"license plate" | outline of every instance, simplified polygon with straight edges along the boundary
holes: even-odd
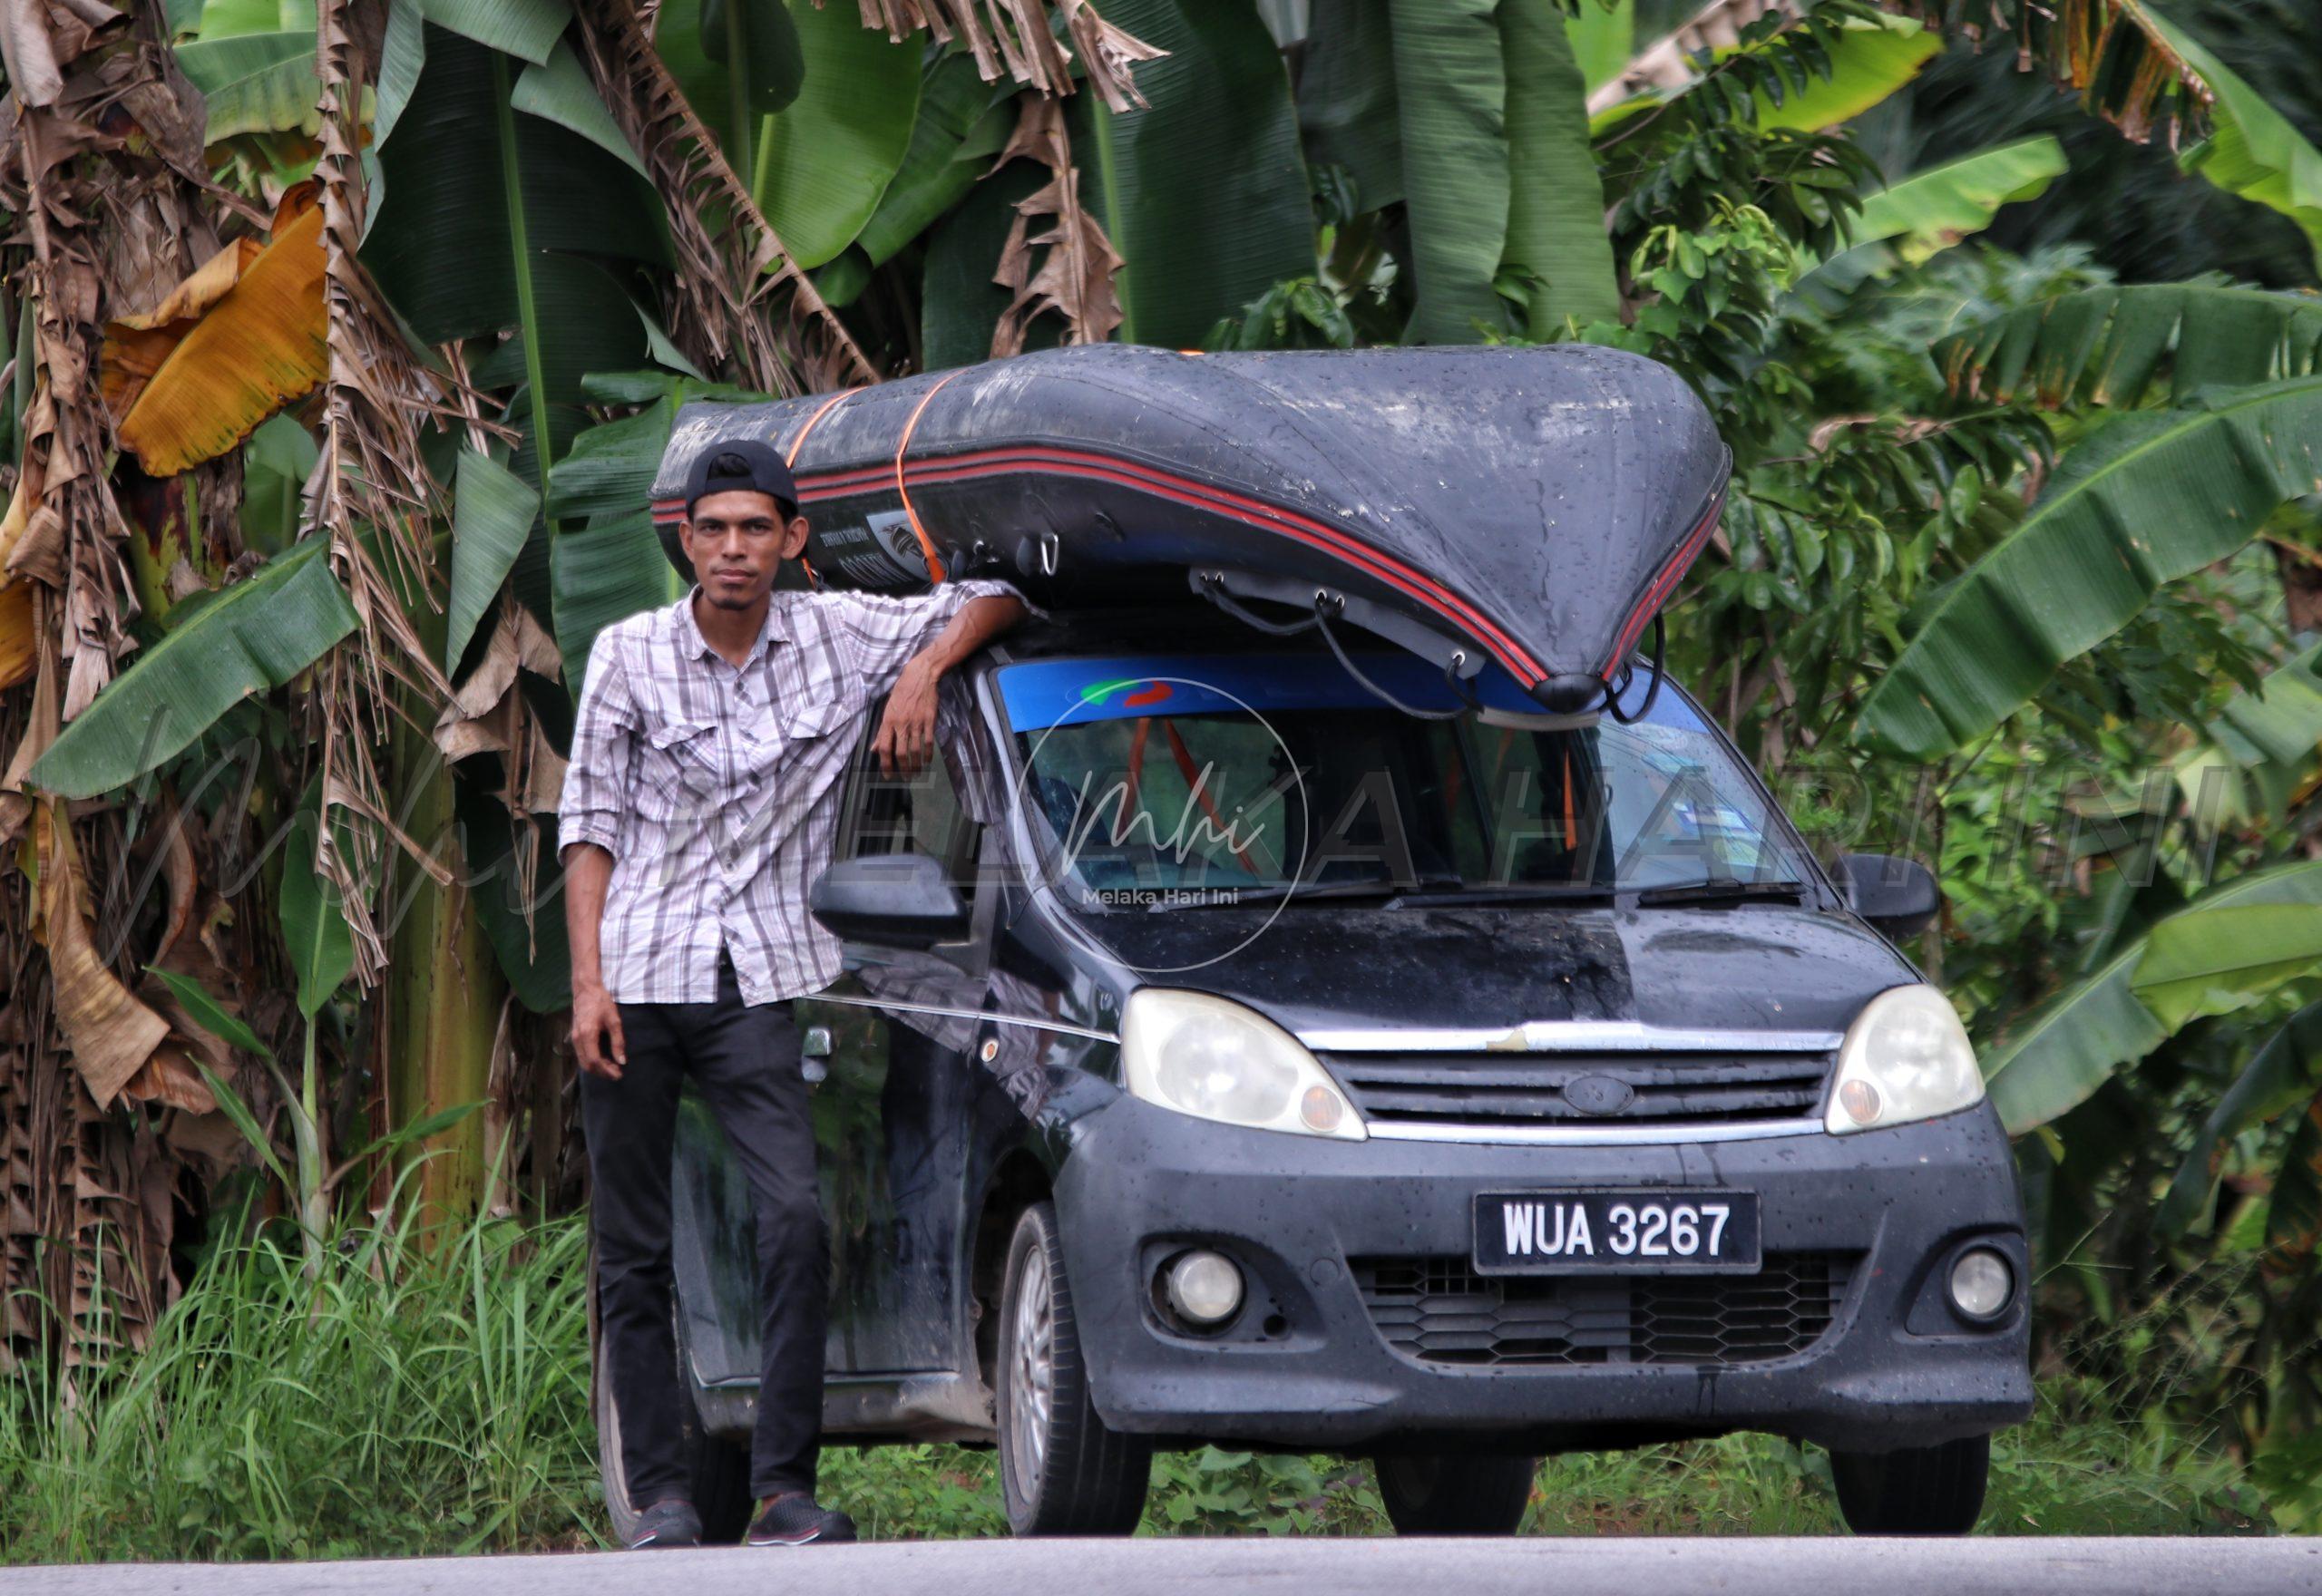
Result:
[[[1474,1266],[1479,1274],[1756,1272],[1762,1263],[1758,1195],[1742,1191],[1568,1190],[1486,1192],[1474,1197]]]

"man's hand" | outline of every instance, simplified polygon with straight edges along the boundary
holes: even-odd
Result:
[[[571,1037],[580,1069],[610,1080],[620,1080],[626,1061],[625,1041],[617,1003],[600,984],[575,985]]]
[[[891,779],[916,774],[928,762],[934,750],[940,674],[923,653],[906,665],[891,693],[873,744],[882,773]]]

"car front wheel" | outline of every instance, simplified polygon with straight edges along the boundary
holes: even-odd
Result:
[[[1411,1455],[1382,1456],[1373,1465],[1377,1484],[1390,1520],[1400,1535],[1499,1536],[1516,1533],[1528,1504],[1539,1462],[1535,1458],[1492,1455]]]
[[[1929,1446],[1876,1453],[1831,1452],[1832,1473],[1841,1514],[1850,1529],[1858,1534],[1906,1535],[1962,1535],[1973,1529],[1984,1503],[1989,1473],[1990,1436],[1980,1435]]]
[[[1042,1202],[1024,1211],[1011,1237],[1004,1276],[998,1351],[998,1413],[1003,1501],[1012,1531],[1019,1536],[1127,1534],[1142,1516],[1150,1477],[1150,1443],[1107,1429],[1093,1406],[1053,1206]]]

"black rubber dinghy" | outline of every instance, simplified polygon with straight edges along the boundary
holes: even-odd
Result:
[[[1007,576],[1041,604],[1081,606],[1153,599],[1191,587],[1241,614],[1294,623],[1318,608],[1388,636],[1464,677],[1491,659],[1549,708],[1574,711],[1596,705],[1714,528],[1731,462],[1702,403],[1673,372],[1644,357],[1589,345],[1199,355],[1109,344],[1055,350],[842,393],[760,404],[698,404],[681,411],[655,485],[653,512],[673,560],[684,471],[701,450],[737,437],[771,441],[791,461],[813,534],[807,555],[819,582],[891,592],[971,574]]]

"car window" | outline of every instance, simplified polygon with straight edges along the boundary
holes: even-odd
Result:
[[[1689,700],[1666,683],[1648,707],[1644,683],[1632,683],[1623,705],[1632,725],[1609,716],[1546,717],[1507,678],[1488,674],[1456,697],[1436,672],[1408,655],[1361,661],[1364,674],[1408,705],[1441,713],[1432,720],[1393,708],[1326,657],[1138,657],[1020,662],[998,673],[1029,811],[1044,823],[1053,866],[1103,899],[1145,891],[1236,890],[1292,881],[1456,887],[1550,884],[1604,890],[1813,877],[1771,802]]]
[[[962,808],[959,794],[956,751],[947,750],[912,776],[888,777],[879,770],[867,736],[855,753],[855,776],[851,787],[852,822],[847,831],[844,856],[850,858],[916,852],[942,861],[962,890],[972,889],[982,830]],[[873,728],[880,723],[878,711],[868,721]]]

